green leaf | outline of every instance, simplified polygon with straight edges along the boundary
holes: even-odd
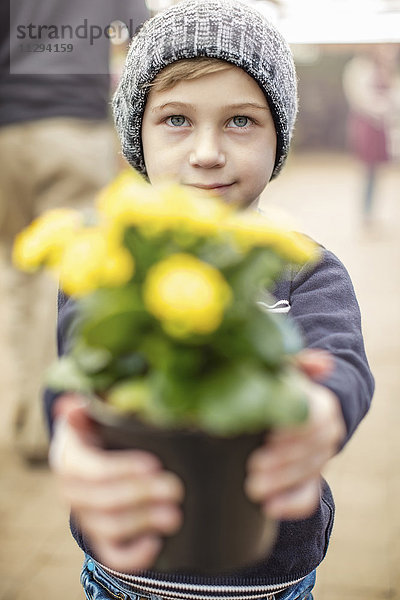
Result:
[[[267,306],[271,306],[277,301],[273,296],[269,294],[267,290],[262,290],[257,300],[256,305],[259,310],[269,318],[273,320],[276,326],[281,332],[285,354],[297,354],[304,346],[304,339],[299,327],[290,314],[280,313],[272,313]]]
[[[164,250],[165,240],[165,234],[148,236],[141,234],[139,229],[131,227],[125,231],[124,244],[133,256],[135,260],[135,273],[134,277],[137,282],[142,282],[145,278],[150,267],[161,258]]]
[[[273,381],[272,392],[274,400],[270,401],[268,407],[268,416],[273,426],[285,426],[297,424],[306,420],[309,415],[307,398],[304,390],[304,386],[303,382],[304,376],[295,369],[288,367]]]
[[[273,389],[270,376],[251,365],[232,365],[232,367],[222,369],[209,378],[200,385],[199,394],[198,419],[200,427],[212,433],[220,435],[232,435],[244,432],[260,431],[270,425],[269,419],[266,418],[266,406]]]
[[[166,369],[177,378],[181,377],[183,378],[196,377],[201,371],[207,359],[204,353],[199,349],[181,346],[171,347],[171,350],[168,355],[168,359],[166,363]]]
[[[249,310],[248,318],[245,324],[243,333],[259,358],[269,366],[276,367],[281,363],[285,352],[284,335],[282,330],[277,324],[276,320],[272,314],[262,312],[256,305]]]
[[[293,322],[289,323],[286,316],[273,314],[262,310],[253,303],[247,309],[246,316],[233,318],[230,314],[226,319],[219,331],[217,336],[213,339],[212,344],[220,356],[227,360],[249,359],[254,358],[261,362],[269,368],[274,370],[279,366],[287,353],[291,351],[297,351],[302,347],[300,338]]]
[[[82,307],[81,336],[86,344],[91,347],[97,347],[105,349],[114,354],[127,353],[137,348],[139,336],[150,321],[150,317],[145,311],[138,292],[135,286],[131,285],[124,288],[98,290],[90,296],[82,300]]]
[[[301,332],[295,321],[289,315],[277,314],[272,316],[276,325],[281,332],[284,347],[283,349],[285,354],[293,355],[301,351],[304,347],[304,340]]]
[[[135,412],[140,413],[146,410],[151,401],[151,389],[148,380],[145,379],[131,378],[115,385],[111,388],[107,395],[107,402],[115,408],[123,412]]]
[[[108,390],[115,382],[117,378],[113,371],[109,369],[105,370],[105,371],[97,373],[91,375],[92,386],[95,391],[99,392],[103,392]]]
[[[143,355],[137,352],[125,354],[116,357],[111,366],[117,378],[137,376],[142,374],[146,371],[148,367],[148,363]]]
[[[93,390],[93,384],[90,378],[80,370],[72,356],[63,356],[50,366],[45,376],[45,382],[49,388],[56,392],[65,391],[88,393]]]
[[[112,354],[106,348],[92,347],[87,345],[82,339],[78,340],[72,351],[73,358],[82,371],[88,374],[94,374],[104,369],[112,360]]]
[[[207,240],[203,245],[199,251],[199,258],[212,265],[223,272],[226,269],[241,265],[246,258],[246,254],[236,246],[224,239],[223,242],[220,240]]]
[[[225,364],[232,361],[237,363],[241,360],[250,360],[259,356],[249,337],[244,332],[246,322],[244,318],[240,319],[235,319],[227,318],[210,344],[209,349],[210,357],[215,361],[221,362]],[[237,334],[240,330],[240,335]]]
[[[166,371],[168,368],[170,354],[173,350],[173,345],[169,339],[163,334],[160,327],[158,327],[158,331],[152,332],[142,338],[139,350],[143,356],[145,356],[151,368],[162,371]]]
[[[227,281],[231,286],[238,301],[239,307],[242,303],[242,308],[245,312],[248,306],[254,302],[260,290],[263,288],[269,289],[276,276],[280,271],[282,264],[282,260],[269,249],[265,248],[256,248],[251,251],[243,262],[238,267],[226,272]]]
[[[197,390],[191,378],[176,377],[170,372],[151,372],[150,379],[153,395],[153,417],[175,426],[183,426],[191,423],[195,414],[197,403]]]
[[[121,352],[131,350],[132,341],[137,336],[138,328],[135,318],[135,312],[127,310],[118,312],[110,313],[86,325],[83,333],[89,345],[100,346],[107,349],[111,352]]]
[[[289,370],[279,375],[268,373],[251,364],[242,364],[222,369],[206,380],[200,387],[198,401],[198,422],[200,426],[211,433],[221,435],[229,435],[266,430],[271,428],[302,422],[307,416],[308,412],[306,398],[300,383],[300,376]]]

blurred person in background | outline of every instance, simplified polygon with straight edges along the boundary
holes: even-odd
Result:
[[[353,57],[346,65],[343,76],[343,87],[350,111],[348,122],[348,140],[350,148],[365,167],[365,184],[362,201],[362,207],[364,223],[369,226],[373,221],[373,213],[377,174],[381,165],[400,158],[399,138],[400,124],[400,57],[398,44],[376,44]]]
[[[117,148],[113,126],[109,114],[110,84],[109,60],[111,31],[107,28],[112,21],[125,23],[130,34],[149,16],[144,0],[68,0],[41,0],[33,3],[29,0],[17,0],[12,3],[2,2],[0,6],[0,254],[6,270],[2,275],[3,304],[9,316],[6,337],[15,376],[11,390],[14,416],[12,437],[20,454],[30,462],[46,460],[47,454],[47,441],[40,401],[43,371],[56,354],[54,320],[56,313],[56,290],[54,284],[42,274],[31,277],[15,271],[11,265],[11,250],[15,235],[44,210],[61,207],[85,208],[91,204],[97,191],[111,180],[118,170]]]

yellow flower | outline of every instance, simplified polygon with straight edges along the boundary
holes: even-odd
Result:
[[[161,218],[164,220],[166,226],[173,229],[183,228],[199,236],[208,236],[217,234],[219,231],[220,224],[228,215],[232,213],[232,208],[227,205],[220,199],[212,196],[205,192],[172,183],[166,183],[155,187],[160,195],[165,207],[165,211]]]
[[[155,194],[152,187],[138,174],[132,170],[132,172],[125,172],[120,175],[108,186],[100,193],[97,199],[97,207],[100,215],[108,221],[124,226],[146,223],[153,218],[157,217],[163,205],[162,201],[158,194]]]
[[[121,175],[100,194],[98,206],[100,212],[115,229],[123,229],[129,226],[138,226],[144,234],[150,236],[165,231],[170,231],[191,236],[215,236],[225,232],[233,235],[239,245],[245,250],[255,247],[270,247],[287,260],[301,264],[317,258],[316,245],[309,239],[288,229],[273,218],[266,218],[254,211],[235,211],[218,198],[203,192],[174,183],[166,182],[150,185],[140,176],[134,172]]]
[[[316,243],[312,239],[301,233],[293,231],[289,231],[278,237],[273,246],[277,253],[281,255],[285,259],[298,264],[304,264],[308,262],[314,262],[318,261],[320,254],[320,250]]]
[[[19,269],[27,271],[36,271],[41,265],[46,265],[51,267],[59,263],[63,250],[74,237],[81,224],[82,218],[78,211],[60,208],[51,210],[35,220],[24,230],[16,237],[13,250],[13,262]]]
[[[184,337],[193,333],[200,334],[207,334],[216,330],[222,321],[224,311],[231,299],[232,294],[229,286],[219,271],[210,265],[201,261],[191,255],[180,253],[172,255],[156,264],[150,269],[144,285],[144,299],[147,309],[161,321],[166,331],[175,337]]]
[[[239,245],[248,249],[255,247],[270,247],[279,254],[283,258],[292,262],[302,264],[306,262],[316,260],[318,256],[317,245],[308,237],[296,232],[288,230],[278,225],[271,220],[264,218],[261,214],[254,211],[238,212],[229,217],[222,226],[223,230],[233,235]]]
[[[100,194],[97,205],[100,213],[107,220],[120,227],[137,226],[150,235],[165,231],[174,231],[184,229],[195,235],[214,235],[218,230],[219,224],[232,210],[219,199],[189,188],[173,183],[166,182],[151,186],[138,176],[131,178],[126,175],[118,178]]]
[[[102,189],[98,195],[97,200],[98,206],[106,213],[113,208],[113,199],[126,192],[129,194],[131,189],[141,186],[145,187],[149,185],[144,178],[139,173],[133,169],[125,169],[119,173],[117,177],[108,185]]]
[[[134,270],[134,264],[132,256],[124,247],[115,243],[115,239],[109,235],[107,230],[99,227],[93,227],[80,230],[65,250],[60,266],[60,283],[66,294],[80,296],[85,295],[103,286],[119,286],[130,280]]]

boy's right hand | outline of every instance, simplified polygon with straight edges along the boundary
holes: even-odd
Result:
[[[176,475],[164,470],[157,457],[149,453],[137,450],[109,451],[101,449],[81,398],[74,395],[64,395],[58,400],[55,408],[56,426],[50,452],[50,464],[59,479],[62,495],[70,504],[74,517],[82,530],[88,537],[99,561],[115,570],[125,572],[150,568],[162,548],[162,536],[174,534],[181,526],[182,516],[179,505],[183,498],[183,485]]]

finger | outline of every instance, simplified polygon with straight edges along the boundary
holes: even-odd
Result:
[[[317,430],[311,433],[308,438],[284,435],[275,437],[267,444],[257,449],[250,455],[247,465],[249,472],[269,474],[288,466],[310,460],[315,455],[325,455],[330,450],[330,445],[327,441],[326,437],[322,431]]]
[[[83,434],[88,433],[93,433],[94,429],[94,425],[88,414],[87,407],[87,399],[85,396],[77,394],[64,394],[57,399],[53,409],[53,415],[55,420],[62,419],[70,423],[76,431],[79,431]]]
[[[305,349],[298,353],[295,358],[295,362],[299,368],[311,378],[315,380],[320,380],[329,376],[334,371],[334,357],[328,352],[321,349],[310,349]]]
[[[338,398],[329,389],[317,384],[311,383],[308,396],[309,406],[309,417],[306,423],[295,426],[278,429],[272,431],[267,439],[268,446],[272,446],[276,443],[289,443],[295,440],[314,443],[314,439],[324,439],[327,445],[331,445],[334,453],[344,436],[346,431],[346,427],[343,418],[342,412]]]
[[[300,443],[296,441],[291,443],[278,444],[270,448],[267,446],[255,451],[248,461],[247,477],[245,485],[247,492],[253,501],[261,502],[267,498],[301,484],[305,480],[318,475],[333,453],[330,445],[326,445],[324,438],[320,436],[312,443]]]
[[[158,458],[151,454],[143,451],[137,450],[109,451],[93,446],[88,440],[83,438],[70,424],[60,420],[57,424],[50,451],[50,462],[53,469],[60,474],[66,477],[74,477],[93,482],[112,481],[125,476],[137,476],[155,472],[161,469],[161,464]]]
[[[121,545],[104,542],[100,542],[92,537],[92,544],[99,561],[110,568],[122,572],[129,572],[148,569],[153,565],[157,556],[161,550],[163,544],[159,536],[147,535],[127,543]]]
[[[74,478],[64,479],[61,484],[64,495],[75,508],[82,509],[93,509],[111,512],[142,505],[148,503],[161,503],[166,502],[173,503],[179,503],[183,500],[184,490],[181,480],[173,473],[163,471],[154,475],[136,478],[126,477],[114,482],[110,485],[110,481],[93,483]]]
[[[298,486],[290,489],[271,498],[268,502],[264,503],[263,508],[267,515],[278,520],[290,520],[303,519],[312,515],[317,508],[320,496],[320,487],[319,478],[313,478]]]
[[[299,486],[306,480],[319,475],[322,467],[327,461],[329,457],[328,454],[311,455],[305,462],[294,462],[272,472],[266,473],[261,471],[249,474],[245,481],[245,489],[250,499],[256,502],[262,502],[269,499],[278,494],[283,493],[295,487]]]
[[[170,535],[175,532],[180,526],[182,522],[182,516],[181,512],[176,505],[166,504],[159,505],[147,506],[140,509],[120,511],[114,514],[91,510],[87,511],[78,511],[77,514],[80,525],[85,532],[98,540],[103,540],[108,543],[117,544],[126,543],[145,534],[153,533],[163,535]]]
[[[87,411],[87,400],[84,396],[76,394],[64,394],[58,398],[53,408],[54,422],[54,432],[49,456],[50,466],[54,467],[60,463],[67,443],[67,437],[66,432],[69,428],[74,430],[77,438],[79,437],[86,445],[94,447],[101,447],[101,442],[96,431],[94,424],[90,418]]]

